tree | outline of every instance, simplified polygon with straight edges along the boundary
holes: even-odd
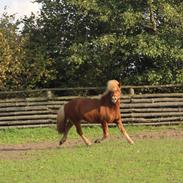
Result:
[[[87,9],[86,11],[95,10],[98,17],[94,17],[100,21],[100,24],[105,25],[104,32],[91,40],[86,40],[84,44],[78,44],[74,43],[71,47],[72,52],[69,58],[70,62],[79,65],[77,73],[80,73],[79,69],[81,69],[87,65],[91,69],[90,65],[95,65],[94,66],[93,70],[101,70],[98,79],[94,75],[94,79],[98,82],[101,78],[106,80],[110,78],[116,78],[121,80],[127,84],[154,84],[177,83],[182,83],[183,81],[182,73],[183,65],[183,51],[182,47],[183,19],[182,3],[174,1],[173,2],[167,1],[154,1],[150,0],[146,1],[129,1],[125,5],[124,1],[104,1],[92,1],[95,2],[92,6],[86,6],[87,1],[83,4],[81,0],[79,5]],[[73,1],[77,4],[79,1]]]
[[[8,89],[13,86],[20,86],[19,84],[18,77],[20,73],[21,68],[21,64],[19,59],[18,58],[20,54],[21,50],[20,46],[16,43],[19,41],[17,35],[16,37],[16,33],[18,22],[12,23],[14,21],[14,17],[13,16],[9,16],[6,14],[4,14],[2,18],[0,20],[0,89]]]
[[[51,59],[45,56],[44,52],[43,52],[38,44],[33,47],[31,44],[30,35],[26,34],[21,34],[18,31],[18,27],[20,23],[19,21],[15,21],[14,15],[8,15],[5,13],[0,20],[0,90],[18,89],[22,89],[33,88],[37,87],[46,86],[48,80],[50,81],[54,77],[54,73],[51,68]]]
[[[37,18],[23,20],[25,25],[23,34],[29,34],[31,44],[38,45],[45,57],[51,59],[53,71],[57,74],[53,82],[49,82],[51,87],[58,86],[76,86],[101,85],[107,80],[114,78],[120,80],[125,84],[154,84],[179,83],[183,82],[183,25],[183,3],[178,0],[171,1],[169,0],[158,1],[154,0],[132,0],[94,0],[90,1],[74,0],[37,0],[35,1],[42,4],[41,15]]]

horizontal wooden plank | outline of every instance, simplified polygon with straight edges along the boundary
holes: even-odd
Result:
[[[71,87],[67,88],[48,88],[40,89],[28,90],[12,91],[0,91],[1,96],[3,94],[13,94],[28,93],[35,93],[44,92],[53,91],[51,92],[58,91],[73,91],[88,90],[105,90],[105,87]]]
[[[59,104],[55,105],[57,104],[53,105],[54,104],[50,105],[49,104],[49,108],[53,110],[58,110],[62,105]]]
[[[57,97],[53,97],[49,99],[52,101],[67,101],[77,98],[84,98],[81,96],[61,96]],[[99,98],[96,96],[94,96],[94,98]],[[91,98],[92,98],[92,97],[91,96]]]
[[[136,113],[140,112],[140,113],[144,112],[143,113],[160,112],[183,112],[183,107],[179,106],[181,107],[169,108],[171,107],[165,107],[161,108],[163,107],[153,108],[134,108],[120,109],[120,110],[122,114],[125,113],[132,113],[132,112]]]
[[[123,95],[122,94],[121,99],[125,98],[123,99],[127,99],[131,98],[129,99],[134,98],[134,99],[137,98],[135,99],[140,98],[144,98],[142,99],[147,98],[161,98],[166,97],[175,98],[179,97],[181,98],[183,97],[183,93],[157,93],[159,94],[155,93],[153,94],[142,94],[128,95]]]
[[[18,120],[8,121],[4,121],[0,122],[0,126],[8,125],[9,126],[14,125],[18,125],[22,124],[22,125],[37,124],[44,124],[53,123],[53,121],[49,119],[27,119],[25,120]]]
[[[43,105],[50,105],[55,103],[59,104],[63,104],[67,103],[67,100],[59,100],[56,98],[54,98],[54,100],[47,101],[49,100],[46,98],[42,98],[39,100],[35,100],[27,98],[28,99],[19,99],[11,101],[7,100],[6,102],[6,100],[2,103],[0,103],[0,107],[4,107],[19,106],[26,106]],[[164,101],[166,102],[171,101],[175,102],[176,101],[183,101],[183,98],[175,98],[177,99],[171,98],[160,98],[152,99],[154,98],[148,99],[135,99],[134,97],[125,100],[121,102],[122,104],[125,103],[133,102],[138,103],[138,102],[142,103],[146,102],[148,103],[152,103]]]
[[[122,121],[127,122],[127,121],[130,122],[128,121],[132,122],[136,121],[143,122],[154,122],[169,121],[174,121],[174,120],[176,121],[180,120],[178,121],[183,121],[183,117],[181,114],[180,116],[166,117],[167,116],[163,117],[150,118],[136,117],[124,117],[124,115],[122,115]],[[54,115],[50,115],[50,119],[55,120],[56,118],[56,114],[52,114]]]
[[[154,113],[156,112],[153,112],[149,113],[132,113],[128,114],[124,113],[123,116],[124,117],[133,117],[131,118],[140,117],[153,117],[154,118],[158,117],[162,116],[160,117],[171,116],[183,116],[183,112],[166,112],[156,113],[158,112]]]
[[[71,87],[67,88],[48,88],[40,89],[28,90],[12,91],[0,91],[1,96],[3,94],[10,94],[25,93],[29,93],[44,92],[53,91],[51,92],[58,91],[70,91],[87,90],[105,90],[105,87]],[[131,89],[129,88],[138,89],[149,89],[156,88],[160,89],[165,88],[174,88],[178,87],[179,88],[183,87],[183,84],[169,84],[165,85],[150,85],[134,86],[127,86],[123,85],[122,87],[122,91],[124,89]]]
[[[51,127],[55,124],[49,123],[45,124],[16,124],[8,126],[9,125],[1,126],[0,125],[0,129],[14,129],[17,128],[15,129],[20,128],[18,129],[26,128],[40,128],[47,127]]]
[[[35,102],[48,101],[48,98],[46,97],[35,97],[33,98],[18,98],[6,99],[2,99],[0,100],[0,104],[7,103],[11,103],[26,102]]]
[[[43,106],[58,105],[63,105],[67,103],[66,101],[44,101],[42,102],[22,102],[12,103],[8,103],[0,104],[0,110],[1,108],[16,107],[14,106],[18,107],[22,107],[33,106]]]
[[[28,102],[49,101],[47,100],[54,101],[68,101],[75,98],[95,98],[97,99],[101,97],[101,95],[97,95],[99,96],[67,96],[55,97],[53,96],[52,98],[44,97],[21,98],[6,99],[2,99],[1,98],[0,103],[13,103],[24,102]],[[161,94],[149,94],[127,95],[123,95],[121,96],[121,100],[128,99],[149,98],[161,98],[165,97],[170,98],[183,98],[183,93],[163,93]]]
[[[155,88],[160,88],[158,89],[167,88],[172,88],[179,87],[183,87],[183,84],[168,84],[164,85],[145,85],[135,86],[137,85],[133,86],[134,85],[128,86],[124,86],[126,85],[122,86],[122,88],[129,89],[131,88],[136,89],[148,89],[152,88],[150,89]]]
[[[10,116],[19,116],[22,115],[20,116],[31,115],[39,115],[37,114],[41,115],[46,114],[50,114],[50,111],[48,110],[41,111],[37,111],[33,110],[35,111],[26,111],[12,112],[0,113],[0,119],[1,117]]]
[[[33,124],[25,125],[27,124],[18,125],[14,124],[16,125],[6,126],[0,126],[0,129],[8,129],[21,128],[19,129],[24,128],[40,128],[49,127],[53,127],[56,125],[51,123],[49,125],[49,123],[47,124]],[[153,126],[168,125],[174,125],[183,124],[183,121],[175,121],[171,122],[167,122],[153,123],[154,122],[150,123],[124,123],[125,127],[126,125],[135,126],[148,126],[146,125]],[[86,127],[102,126],[99,124],[89,124],[85,123],[87,124],[81,124],[81,126]],[[113,127],[117,125],[113,123],[112,123],[108,125],[111,127]]]
[[[47,101],[43,102],[45,101],[41,102],[22,102],[12,103],[8,103],[2,104],[1,102],[0,107],[0,108],[15,107],[15,106],[19,107],[28,106],[44,106],[49,104]]]
[[[146,113],[161,112],[183,112],[183,107],[168,108],[164,107],[166,108],[124,108],[120,109],[121,114],[128,113],[126,114],[131,113],[143,113],[141,112]],[[50,106],[51,112],[56,114],[57,113],[59,108],[62,106],[59,105],[55,105],[57,106]]]
[[[137,126],[154,126],[169,125],[176,125],[183,124],[183,121],[166,121],[164,122],[151,122],[147,123],[139,122],[138,123],[134,122],[127,123],[127,122],[123,124],[133,125],[132,126],[134,125]]]
[[[63,105],[67,103],[67,101],[49,101],[47,104],[48,106],[53,105]]]
[[[143,122],[143,123],[147,122],[145,123],[156,122],[171,121],[183,121],[183,117],[182,116],[180,117],[171,117],[157,118],[150,118],[152,119],[140,117],[138,118],[123,118],[122,116],[122,121],[127,122]]]
[[[10,116],[0,117],[0,124],[3,120],[3,122],[6,121],[22,120],[37,119],[37,120],[42,119],[50,119],[55,118],[55,115],[46,114],[42,115],[38,114],[40,115],[31,115],[17,116]]]
[[[132,103],[128,104],[125,104],[121,105],[121,108],[140,108],[155,107],[176,107],[183,106],[183,102],[174,102],[176,103],[172,102],[163,102],[159,103],[141,103],[143,104],[139,103],[131,104]]]
[[[133,98],[128,100],[122,101],[121,100],[121,104],[126,103],[154,103],[169,102],[183,102],[183,98],[177,97],[179,98],[154,98],[140,99],[133,99]]]
[[[42,105],[44,106],[29,106],[15,107],[16,106],[10,107],[0,107],[0,115],[1,117],[1,113],[5,112],[9,112],[24,111],[41,111],[48,110],[48,106],[46,105]]]
[[[58,102],[54,101],[56,102],[51,101],[53,102],[38,102],[26,103],[22,102],[13,104],[14,103],[8,103],[4,105],[0,106],[0,110],[4,108],[13,107],[19,107],[36,106],[47,106],[51,108],[53,107],[53,108],[57,107],[58,108],[62,105],[63,105],[68,102]],[[131,108],[135,107],[133,108],[140,107],[158,107],[175,106],[183,106],[183,102],[175,102],[171,101],[173,102],[169,102],[153,103],[123,103],[121,104],[121,108]]]
[[[151,121],[155,122],[159,122],[170,121],[168,122],[175,121],[183,121],[183,117],[181,116],[179,117],[167,117],[157,118],[151,119]]]

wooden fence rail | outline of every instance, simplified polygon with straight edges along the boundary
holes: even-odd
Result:
[[[125,124],[146,125],[156,125],[179,124],[183,124],[183,93],[172,93],[150,94],[132,94],[127,95],[122,95],[121,100],[121,109],[122,119]],[[76,96],[66,96],[62,97],[54,96],[48,96],[46,97],[23,98],[1,99],[0,102],[0,128],[36,127],[53,125],[56,121],[56,114],[60,106],[63,105]],[[96,98],[99,96],[93,96]]]

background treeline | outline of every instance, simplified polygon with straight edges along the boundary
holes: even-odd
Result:
[[[39,16],[32,15],[21,20],[15,21],[14,16],[4,13],[0,18],[0,90],[9,90],[34,88],[72,86],[103,86],[106,81],[112,78],[121,80],[123,84],[166,84],[183,83],[183,0],[81,0],[35,0],[42,5]]]

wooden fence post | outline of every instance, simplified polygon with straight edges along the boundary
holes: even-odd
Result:
[[[130,88],[130,92],[129,90],[130,95],[134,95],[135,93],[134,88]]]
[[[53,96],[52,92],[49,90],[48,92],[47,90],[47,95],[48,99],[51,99]]]

